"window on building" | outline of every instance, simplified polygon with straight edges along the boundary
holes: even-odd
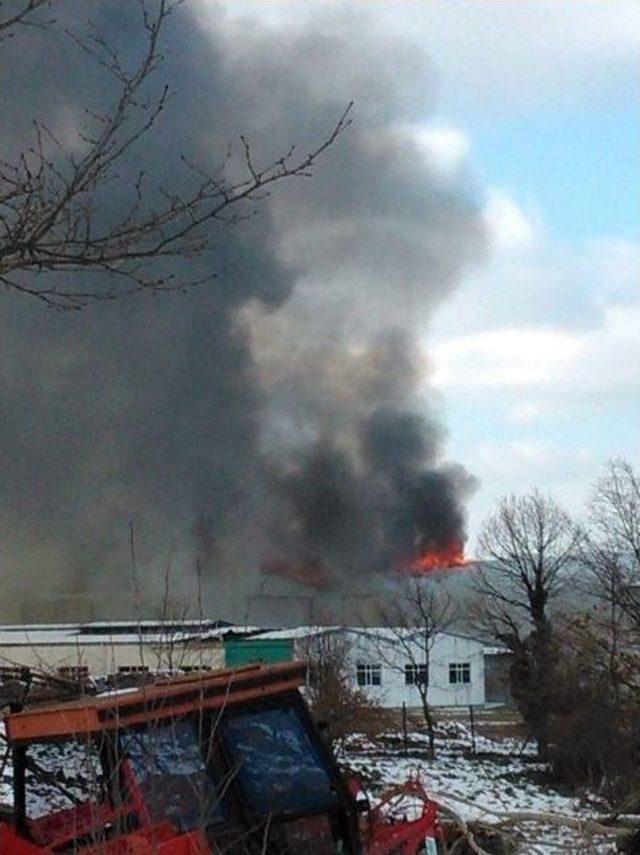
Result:
[[[89,675],[89,668],[85,665],[78,665],[76,666],[62,666],[57,669],[58,676],[63,679],[74,681],[80,681],[88,679]]]
[[[123,674],[127,674],[146,673],[150,670],[148,666],[140,665],[124,665],[118,667],[118,673]]]
[[[29,669],[25,667],[1,665],[0,668],[0,682],[8,682],[14,680],[25,680],[29,679]]]
[[[466,662],[449,663],[449,684],[468,684],[471,682],[470,677],[470,663]]]
[[[428,681],[428,665],[425,663],[416,664],[413,663],[405,665],[405,685],[413,685],[426,684]]]
[[[381,664],[357,663],[357,682],[358,686],[381,686]]]

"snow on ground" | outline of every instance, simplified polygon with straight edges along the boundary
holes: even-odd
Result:
[[[436,749],[436,758],[432,761],[427,758],[427,737],[420,733],[410,733],[408,741],[408,751],[405,757],[402,734],[386,734],[374,743],[356,735],[339,752],[339,761],[355,773],[374,797],[418,772],[424,784],[435,799],[451,807],[466,821],[482,819],[490,823],[499,821],[501,814],[518,811],[559,814],[587,820],[605,812],[606,808],[592,799],[577,797],[554,788],[547,778],[545,765],[535,761],[533,745],[521,752],[522,744],[514,739],[492,739],[476,736],[476,756],[470,755],[471,737],[466,725],[450,720],[438,726]],[[598,855],[617,852],[613,838],[593,838],[575,829],[526,823],[515,827],[520,842],[519,853],[535,855],[588,854]]]
[[[99,780],[99,758],[95,748],[82,742],[65,742],[30,744],[27,754],[27,763],[35,763],[40,771],[36,777],[28,767],[26,774],[26,801],[27,815],[34,819],[56,810],[72,807],[76,802],[97,799],[100,791]],[[10,756],[4,763],[5,743],[0,739],[0,805],[11,806],[13,799],[13,772]]]
[[[373,742],[361,737],[352,737],[338,753],[338,760],[360,777],[372,800],[390,786],[402,782],[417,771],[435,799],[451,807],[466,821],[483,819],[490,823],[499,821],[501,814],[517,811],[558,814],[587,820],[607,811],[605,807],[594,800],[559,791],[547,781],[545,765],[536,762],[533,745],[522,748],[520,741],[510,739],[491,739],[476,735],[476,757],[470,754],[471,736],[467,726],[455,720],[439,724],[437,734],[436,757],[433,761],[427,759],[427,740],[425,734],[414,732],[409,735],[406,757],[401,734],[389,733]],[[76,757],[71,746],[34,746],[34,761],[52,777],[50,781],[39,781],[37,786],[30,786],[29,813],[36,817],[52,805],[61,808],[73,803],[64,793],[77,797],[77,789],[89,790],[96,786],[95,772],[84,751]],[[516,827],[520,845],[518,852],[522,855],[603,855],[617,851],[612,838],[590,838],[573,828],[523,824]],[[11,803],[11,763],[0,763],[0,803]],[[4,753],[5,744],[0,739],[0,762]],[[404,804],[401,811],[411,814],[410,805]]]

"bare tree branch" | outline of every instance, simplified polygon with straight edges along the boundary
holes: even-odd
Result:
[[[609,462],[605,473],[597,482],[593,491],[589,508],[589,530],[585,540],[582,557],[591,574],[594,592],[598,598],[621,610],[640,634],[640,478],[628,461],[619,458]]]
[[[43,7],[50,5],[51,0],[24,0],[24,2],[20,3],[15,11],[9,14],[5,17],[0,17],[0,42],[4,39],[13,37],[17,28],[21,26],[46,26],[52,22],[51,20],[39,21],[33,17],[36,12]],[[0,3],[0,16],[2,13],[2,9],[3,3]]]
[[[401,650],[413,675],[414,685],[419,695],[429,741],[429,752],[432,757],[435,753],[435,725],[429,697],[431,682],[431,653],[438,634],[446,630],[454,618],[453,603],[447,591],[438,589],[419,576],[409,576],[405,581],[393,603],[381,608],[380,617],[391,636],[391,645],[388,639],[377,637],[379,653],[387,666],[405,673],[405,662],[398,664],[397,649]]]
[[[502,499],[496,512],[485,522],[479,538],[479,552],[488,564],[478,573],[478,591],[487,598],[489,606],[498,604],[501,609],[514,610],[536,627],[547,619],[547,605],[560,593],[571,577],[571,568],[578,555],[582,534],[569,517],[552,499],[535,491],[523,497],[510,496]]]
[[[98,32],[84,39],[67,32],[73,43],[112,79],[119,93],[114,106],[105,113],[87,110],[89,125],[81,132],[82,153],[69,152],[48,126],[35,121],[33,144],[13,162],[0,162],[0,281],[7,290],[32,297],[58,309],[79,309],[97,300],[108,300],[137,291],[183,290],[215,279],[215,273],[198,279],[173,271],[158,272],[157,261],[197,257],[210,248],[214,227],[232,225],[257,215],[253,204],[265,199],[272,185],[283,179],[309,177],[317,160],[351,124],[352,104],[348,105],[324,140],[308,152],[297,155],[293,146],[275,160],[259,167],[249,142],[241,136],[244,167],[238,176],[226,177],[225,167],[213,174],[182,158],[180,166],[192,184],[187,194],[160,187],[149,191],[142,171],[132,187],[119,176],[118,169],[128,154],[154,129],[167,105],[169,88],[165,83],[154,93],[149,85],[162,63],[160,47],[167,20],[181,1],[159,0],[152,11],[144,0],[139,0],[140,24],[145,46],[133,70],[127,70],[119,55]],[[107,222],[101,214],[100,191],[109,184],[117,184],[122,201],[120,215]],[[27,0],[17,12],[0,21],[0,32],[27,22],[45,0]]]
[[[535,491],[522,497],[510,496],[501,500],[495,513],[487,519],[480,534],[479,550],[486,562],[476,576],[476,591],[481,599],[481,623],[492,630],[495,637],[507,645],[513,655],[511,667],[511,691],[532,734],[537,738],[539,754],[544,757],[547,752],[553,682],[553,670],[557,655],[549,613],[549,604],[556,598],[572,577],[583,534],[565,512],[552,499]]]

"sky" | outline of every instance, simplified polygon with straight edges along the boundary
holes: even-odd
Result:
[[[482,184],[494,244],[486,267],[470,276],[433,321],[431,344],[436,384],[442,393],[451,452],[480,477],[482,486],[471,502],[472,532],[500,494],[538,487],[550,493],[575,513],[580,513],[592,483],[607,458],[619,455],[640,462],[640,383],[637,372],[640,356],[640,192],[640,7],[631,3],[530,2],[526,3],[453,3],[443,12],[430,5],[435,21],[432,30],[425,14],[425,42],[441,75],[439,111],[465,139],[469,159]]]
[[[446,454],[477,476],[481,485],[468,501],[471,552],[481,522],[502,495],[540,488],[579,515],[606,460],[620,455],[640,464],[640,245],[640,6],[632,2],[558,2],[483,2],[453,0],[443,2],[305,3],[237,3],[226,5],[230,16],[258,17],[285,32],[296,17],[325,14],[329,6],[357,14],[365,10],[381,31],[412,39],[432,62],[436,80],[435,107],[429,102],[422,129],[425,150],[444,174],[467,169],[475,184],[489,231],[490,247],[485,261],[464,276],[454,295],[426,322],[423,343],[432,370],[428,381],[447,431]]]

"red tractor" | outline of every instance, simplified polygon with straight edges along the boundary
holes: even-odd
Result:
[[[0,816],[0,855],[33,855],[78,851],[88,855],[194,855],[214,853],[249,855],[261,853],[405,855],[438,853],[440,834],[435,807],[417,781],[410,782],[372,808],[356,799],[315,726],[299,690],[306,676],[303,662],[212,672],[205,672],[147,686],[14,713],[4,719],[13,762],[13,808]],[[417,817],[407,819],[388,809],[398,792],[420,797],[422,808]]]

